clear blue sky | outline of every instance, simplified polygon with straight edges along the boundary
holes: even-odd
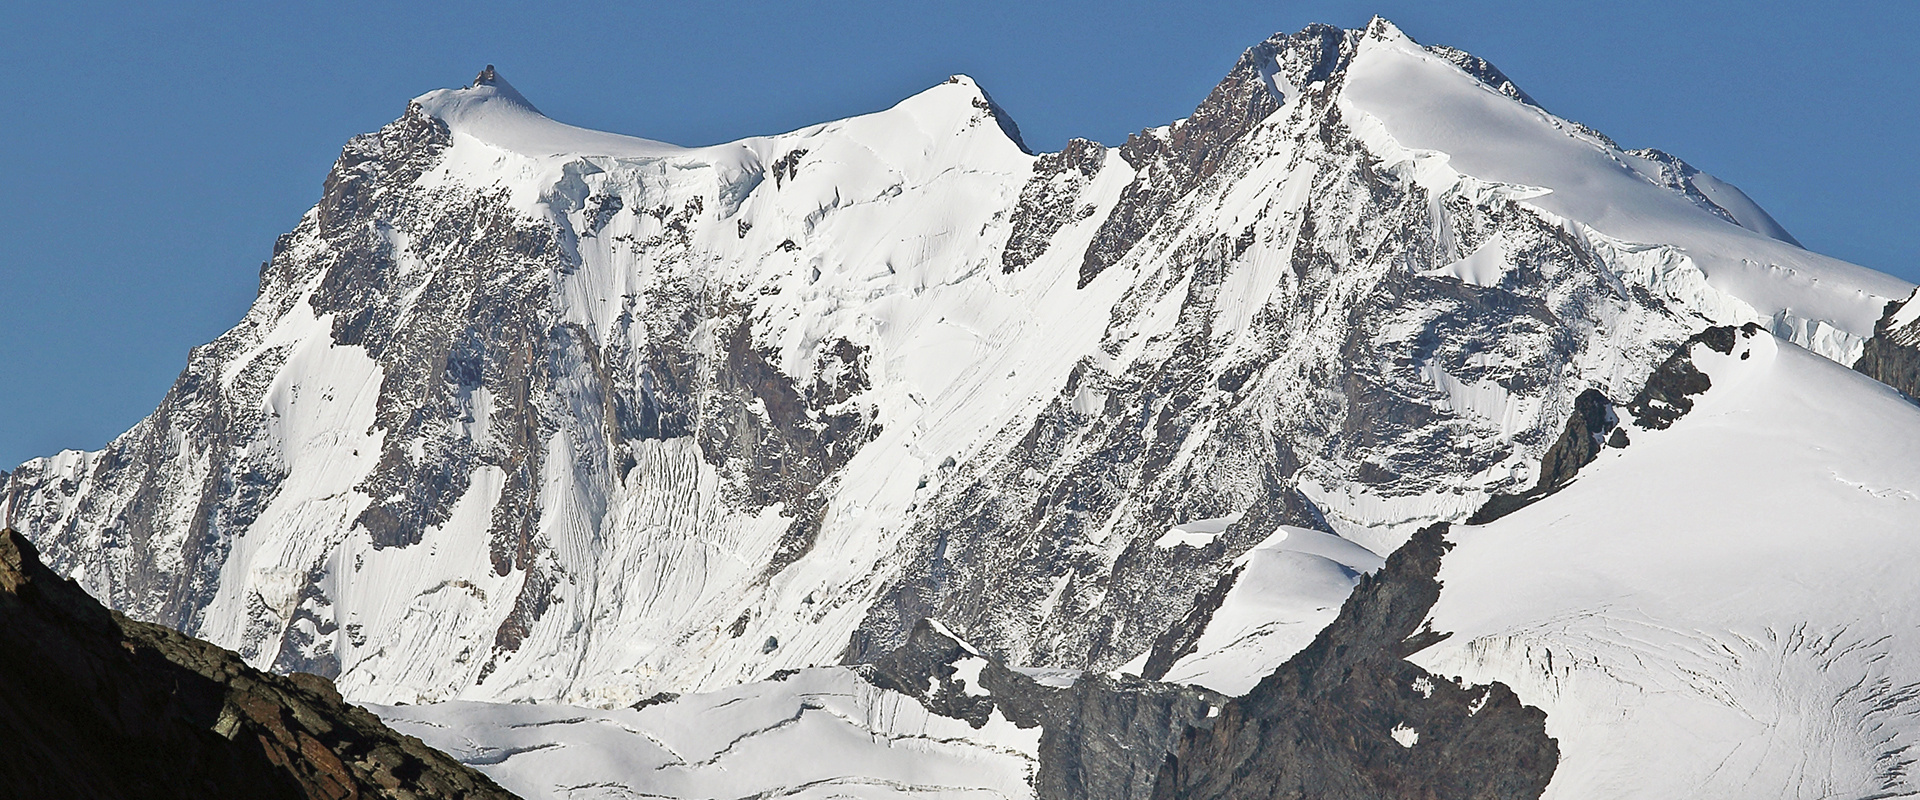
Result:
[[[1072,135],[1117,144],[1128,132],[1184,117],[1245,48],[1271,33],[1318,21],[1353,27],[1380,12],[1422,42],[1457,46],[1492,60],[1551,111],[1601,129],[1626,146],[1660,146],[1744,188],[1810,248],[1920,281],[1920,66],[1920,2],[1437,2],[1433,0],[1254,2],[811,2],[741,2],[477,3],[457,7],[391,3],[11,3],[1,27],[0,163],[0,469],[66,447],[97,448],[154,408],[184,363],[187,348],[213,338],[243,315],[273,242],[318,197],[321,180],[346,138],[394,119],[415,94],[465,82],[491,62],[547,113],[570,123],[687,144],[719,142],[878,109],[959,71],[975,76],[1014,117],[1035,149],[1055,149]]]

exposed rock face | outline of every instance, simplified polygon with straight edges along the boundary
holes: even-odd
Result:
[[[1156,638],[1141,669],[1143,677],[1156,680],[1161,679],[1173,665],[1183,657],[1193,652],[1213,615],[1218,610],[1243,570],[1235,569],[1221,576],[1215,585],[1197,597],[1187,614]]]
[[[1113,263],[1134,277],[1115,304],[1097,354],[1082,359],[1032,419],[1015,419],[920,506],[901,576],[867,615],[843,659],[867,661],[896,646],[920,617],[941,618],[980,647],[1018,662],[1111,669],[1152,646],[1239,555],[1282,524],[1341,532],[1383,552],[1396,547],[1415,521],[1464,518],[1493,493],[1531,485],[1531,466],[1554,445],[1583,390],[1626,395],[1701,319],[1687,305],[1648,286],[1620,292],[1604,252],[1494,187],[1463,182],[1436,196],[1413,177],[1414,162],[1376,154],[1350,125],[1340,96],[1344,66],[1371,33],[1316,27],[1253,47],[1187,122],[1138,134],[1120,152],[1135,172],[1087,246],[1079,275],[1088,292],[1116,248],[1129,254]],[[1243,519],[1207,548],[1168,550],[1152,544],[1172,524],[1234,513]],[[1450,267],[1474,253],[1496,252],[1507,266],[1497,281],[1464,280]],[[1031,206],[1029,183],[1014,217],[1067,213],[1092,201]],[[1245,186],[1282,179],[1312,188],[1298,198],[1246,191]],[[1153,308],[1170,309],[1171,325],[1148,323]],[[1463,473],[1497,477],[1462,487]]]
[[[1023,728],[1043,726],[1033,787],[1041,800],[1122,800],[1148,797],[1164,756],[1188,726],[1203,725],[1224,697],[1201,688],[1098,674],[1074,674],[1070,686],[1046,685],[960,642],[923,620],[900,648],[881,657],[868,670],[869,679],[878,686],[914,697],[932,712],[982,725],[996,712]],[[961,666],[970,668],[978,686],[961,677]]]
[[[1283,523],[1333,532],[1385,553],[1427,522],[1463,519],[1493,495],[1518,493],[1582,458],[1567,432],[1582,393],[1631,398],[1673,347],[1699,328],[1771,315],[1721,293],[1670,242],[1624,242],[1537,204],[1538,189],[1458,173],[1443,154],[1398,145],[1351,91],[1366,57],[1398,54],[1499,104],[1529,102],[1496,68],[1457,50],[1421,48],[1382,20],[1361,31],[1316,26],[1251,47],[1189,117],[1109,148],[1081,140],[1054,154],[1026,154],[1008,115],[961,77],[876,114],[697,150],[582,130],[545,119],[497,73],[418,98],[396,122],[347,144],[316,205],[276,247],[247,318],[193,355],[159,410],[103,450],[34,460],[6,477],[3,516],[41,546],[49,564],[118,609],[231,647],[256,667],[327,674],[352,697],[391,704],[458,697],[626,705],[657,694],[716,688],[802,665],[880,658],[930,616],[1006,662],[1107,671],[1152,648],[1245,553]],[[1157,547],[1170,526],[1240,515],[1205,547]],[[1712,211],[1676,202],[1678,212],[1724,227]],[[1579,135],[1604,160],[1630,157]],[[1853,332],[1817,329],[1842,351]],[[1684,185],[1644,186],[1664,203]]]
[[[1854,369],[1889,385],[1911,398],[1920,398],[1920,289],[1904,301],[1889,303],[1884,316],[1876,326],[1874,337],[1867,342],[1860,360],[1853,365]]]
[[[1568,418],[1567,425],[1560,437],[1542,459],[1539,479],[1535,486],[1520,494],[1497,494],[1466,520],[1467,524],[1484,524],[1512,512],[1552,493],[1573,479],[1579,469],[1592,461],[1615,428],[1616,418],[1611,404],[1603,394],[1593,389],[1588,389],[1576,398],[1576,413]]]
[[[1637,427],[1654,430],[1665,429],[1693,408],[1692,397],[1703,393],[1712,387],[1710,379],[1693,365],[1691,352],[1693,344],[1701,344],[1723,354],[1730,354],[1740,339],[1765,333],[1757,326],[1749,324],[1738,329],[1730,326],[1720,326],[1701,331],[1677,349],[1649,378],[1639,393],[1625,405]]]
[[[1045,253],[1062,228],[1071,222],[1091,216],[1099,209],[1093,205],[1077,205],[1091,182],[1105,165],[1110,151],[1098,143],[1082,139],[1072,139],[1061,152],[1041,154],[1035,161],[1032,176],[1022,190],[1020,200],[1014,211],[1007,245],[1002,255],[1002,272],[1011,273],[1030,265]]]
[[[31,543],[10,529],[0,532],[0,742],[0,793],[18,797],[72,798],[511,798],[489,779],[415,739],[392,731],[363,709],[345,704],[327,679],[309,674],[273,676],[248,667],[234,654],[159,625],[136,621],[102,607],[77,586],[42,566]]]
[[[1336,619],[1315,641],[1244,696],[1227,702],[1210,726],[1187,732],[1159,775],[1154,798],[1538,798],[1559,762],[1557,743],[1544,732],[1545,713],[1521,703],[1506,685],[1468,686],[1427,672],[1404,659],[1446,637],[1422,626],[1441,589],[1434,577],[1448,548],[1445,524],[1436,524],[1419,532],[1355,590]]]

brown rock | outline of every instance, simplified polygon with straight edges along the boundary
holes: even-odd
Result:
[[[78,586],[42,565],[32,544],[11,529],[0,531],[0,796],[48,798],[394,798],[513,798],[483,775],[414,739],[392,731],[366,710],[346,704],[328,679],[314,675],[279,676],[255,671],[233,653],[158,625],[135,621],[103,607]]]

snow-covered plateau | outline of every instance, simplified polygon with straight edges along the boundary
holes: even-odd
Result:
[[[198,349],[158,410],[102,450],[36,458],[8,475],[0,509],[52,566],[116,609],[214,641],[263,669],[320,673],[391,722],[529,797],[1218,797],[1204,765],[1243,752],[1289,777],[1348,763],[1368,791],[1452,797],[1453,766],[1505,753],[1522,776],[1483,796],[1805,798],[1911,796],[1920,710],[1920,411],[1920,321],[1913,284],[1806,250],[1740,190],[1659,150],[1631,150],[1542,108],[1489,63],[1453,48],[1422,46],[1378,18],[1362,30],[1315,26],[1254,45],[1190,116],[1110,146],[1076,139],[1057,153],[1029,153],[1008,113],[962,75],[873,114],[697,149],[578,128],[549,119],[489,67],[470,86],[420,95],[393,124],[349,141],[315,206],[276,244],[246,318]],[[1275,755],[1240,732],[1344,726],[1332,751]]]

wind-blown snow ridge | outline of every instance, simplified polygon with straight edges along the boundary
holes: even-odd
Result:
[[[669,156],[686,152],[686,148],[650,140],[575,127],[549,119],[490,66],[470,87],[434,90],[413,100],[425,113],[446,123],[457,134],[469,136],[491,145],[531,155],[595,155],[644,158]]]

